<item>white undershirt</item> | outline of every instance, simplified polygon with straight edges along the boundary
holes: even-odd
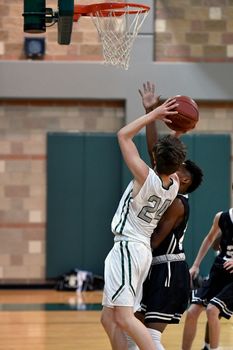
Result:
[[[233,224],[233,209],[232,207],[229,211],[229,214],[232,222]]]

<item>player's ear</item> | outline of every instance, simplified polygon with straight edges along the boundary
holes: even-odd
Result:
[[[191,178],[187,176],[185,176],[182,178],[182,182],[186,184],[190,184],[191,182]]]

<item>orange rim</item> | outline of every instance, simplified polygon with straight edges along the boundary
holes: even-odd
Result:
[[[74,20],[78,20],[81,16],[88,16],[90,15],[94,16],[98,15],[99,12],[101,12],[101,16],[107,16],[112,12],[117,11],[113,14],[116,16],[120,16],[126,13],[127,14],[137,14],[138,12],[143,13],[150,11],[150,7],[146,5],[142,4],[130,3],[118,3],[110,2],[108,3],[99,3],[86,5],[82,5],[76,4],[74,7]],[[118,11],[120,9],[123,11]],[[135,10],[133,9],[131,8],[135,8]]]

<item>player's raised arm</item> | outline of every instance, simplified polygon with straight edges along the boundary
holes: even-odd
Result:
[[[142,89],[139,89],[139,95],[140,93],[142,99],[142,103],[146,113],[147,114],[156,108],[159,104],[159,95],[156,94],[155,89],[155,84],[152,83],[147,81],[148,82],[144,83]],[[146,133],[147,149],[149,154],[152,167],[156,166],[155,165],[155,162],[153,149],[155,144],[158,142],[158,136],[156,123],[155,121],[150,124],[146,125]]]
[[[142,128],[156,120],[162,120],[165,122],[169,122],[169,116],[178,113],[174,109],[177,105],[175,99],[168,99],[160,106],[155,109],[149,113],[138,118],[132,122],[123,127],[118,133],[118,140],[121,150],[124,159],[129,169],[140,186],[143,184],[148,175],[149,169],[146,163],[142,160],[134,143],[133,138]]]
[[[216,239],[220,232],[219,224],[219,220],[221,213],[222,212],[220,212],[216,214],[211,228],[208,234],[203,241],[200,248],[195,260],[191,268],[190,269],[190,274],[194,279],[199,272],[199,267],[202,261],[209,249],[212,245],[215,239]]]

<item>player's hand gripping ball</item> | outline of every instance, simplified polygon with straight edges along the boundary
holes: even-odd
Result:
[[[169,128],[176,131],[186,132],[192,129],[194,129],[199,119],[199,111],[198,106],[195,101],[191,98],[187,96],[179,95],[178,95],[174,97],[178,103],[178,107],[176,109],[179,113],[169,116],[169,119],[173,122],[171,123],[166,123]]]

